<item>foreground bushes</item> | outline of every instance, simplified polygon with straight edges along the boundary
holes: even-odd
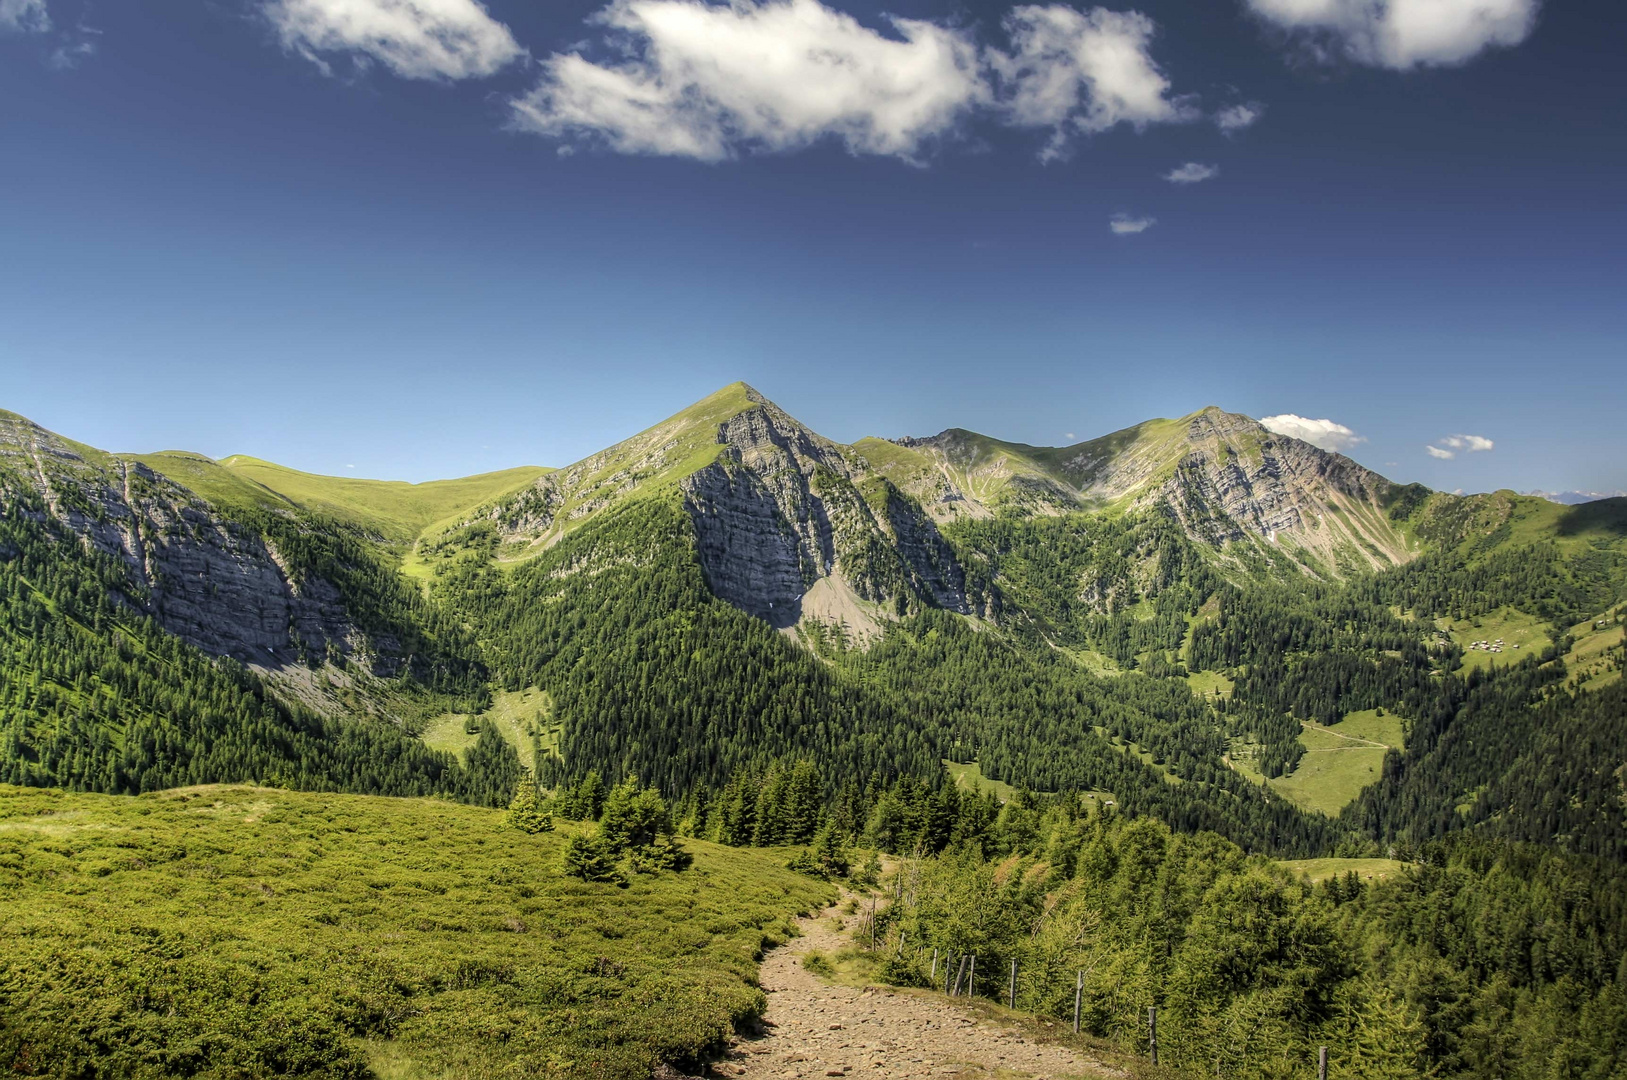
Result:
[[[829,886],[790,872],[766,855],[698,843],[688,871],[634,873],[625,889],[567,878],[560,870],[572,831],[529,833],[504,825],[504,813],[433,801],[304,794],[239,787],[204,788],[127,798],[0,787],[0,1070],[13,1075],[99,1078],[303,1076],[348,1080],[371,1074],[472,1077],[647,1077],[654,1061],[692,1059],[763,1008],[754,962],[766,939],[785,934],[788,916],[828,899]]]

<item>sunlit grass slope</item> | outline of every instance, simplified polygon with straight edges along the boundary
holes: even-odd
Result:
[[[523,764],[535,771],[537,750],[547,753],[554,752],[561,736],[561,727],[552,719],[553,707],[547,694],[533,687],[520,691],[494,691],[488,709],[474,717],[461,713],[446,713],[433,718],[424,728],[421,737],[430,748],[455,754],[461,759],[478,740],[478,733],[468,731],[470,719],[491,721],[507,741],[514,746]]]
[[[1362,880],[1380,879],[1396,875],[1402,871],[1406,864],[1396,860],[1380,858],[1329,858],[1279,861],[1280,865],[1294,873],[1308,876],[1314,883],[1353,872]]]
[[[1263,783],[1299,807],[1336,817],[1363,789],[1381,779],[1384,759],[1390,749],[1404,750],[1405,723],[1402,718],[1379,710],[1363,710],[1350,713],[1337,725],[1304,724],[1297,741],[1307,750],[1292,773],[1266,780],[1246,755],[1233,756],[1232,765],[1257,783]]]
[[[552,470],[531,465],[462,478],[418,483],[326,476],[307,473],[239,454],[217,462],[201,455],[171,451],[139,456],[139,460],[216,503],[293,506],[329,515],[364,527],[398,543],[413,540],[430,526],[518,491]]]
[[[0,1070],[9,1074],[96,1077],[363,1077],[432,1078],[649,1077],[653,1062],[694,1056],[762,1007],[754,960],[766,941],[789,933],[789,917],[826,899],[829,888],[760,853],[689,841],[696,865],[684,872],[634,877],[629,888],[579,882],[560,873],[565,834],[528,836],[504,827],[503,813],[436,801],[293,793],[274,789],[216,786],[125,798],[0,786]]]

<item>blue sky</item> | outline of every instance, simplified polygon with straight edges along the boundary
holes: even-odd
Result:
[[[913,0],[881,6],[769,0],[712,8],[699,1],[213,0],[209,3],[0,0],[0,405],[107,449],[248,453],[314,471],[418,480],[583,457],[737,378],[749,381],[819,431],[841,440],[967,427],[1012,440],[1057,444],[1209,405],[1332,423],[1307,430],[1392,477],[1449,489],[1627,489],[1627,123],[1627,20],[1614,3],[1522,0],[1154,0],[1105,8]]]

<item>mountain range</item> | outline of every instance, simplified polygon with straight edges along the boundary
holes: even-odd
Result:
[[[3,636],[8,777],[126,791],[169,775],[233,780],[292,774],[298,783],[351,790],[435,790],[498,801],[522,764],[550,784],[633,772],[699,798],[753,763],[811,755],[845,785],[938,770],[946,760],[1019,787],[1100,789],[1128,808],[1282,850],[1420,839],[1471,820],[1513,830],[1529,808],[1501,783],[1514,772],[1571,767],[1529,722],[1505,728],[1506,759],[1465,768],[1455,734],[1484,668],[1514,697],[1609,693],[1618,683],[1627,499],[1567,507],[1510,492],[1461,497],[1395,483],[1351,460],[1213,407],[1063,447],[1033,447],[954,428],[934,436],[837,443],[810,430],[749,386],[738,382],[611,447],[559,469],[527,467],[422,485],[315,476],[244,456],[106,453],[0,412],[0,561],[13,605],[55,636],[28,640],[22,613]],[[1405,728],[1377,740],[1371,776],[1335,778],[1332,800],[1307,771],[1319,729],[1372,709],[1398,712]],[[158,653],[173,648],[256,717],[228,737],[211,704],[180,729],[166,708]],[[1603,810],[1612,783],[1599,779],[1585,808],[1560,813],[1587,844],[1614,850],[1623,823]],[[480,720],[516,694],[541,703],[517,728]],[[1490,619],[1526,650],[1491,653],[1474,631]],[[313,732],[315,750],[295,752],[263,725]],[[435,742],[448,716],[468,716],[467,739]]]

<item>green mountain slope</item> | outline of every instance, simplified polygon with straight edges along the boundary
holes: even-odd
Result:
[[[219,505],[254,505],[269,508],[297,508],[356,525],[396,543],[410,543],[431,526],[465,514],[483,504],[511,495],[553,470],[529,466],[455,479],[413,483],[313,475],[240,454],[216,461],[192,453],[169,451],[130,456]]]

